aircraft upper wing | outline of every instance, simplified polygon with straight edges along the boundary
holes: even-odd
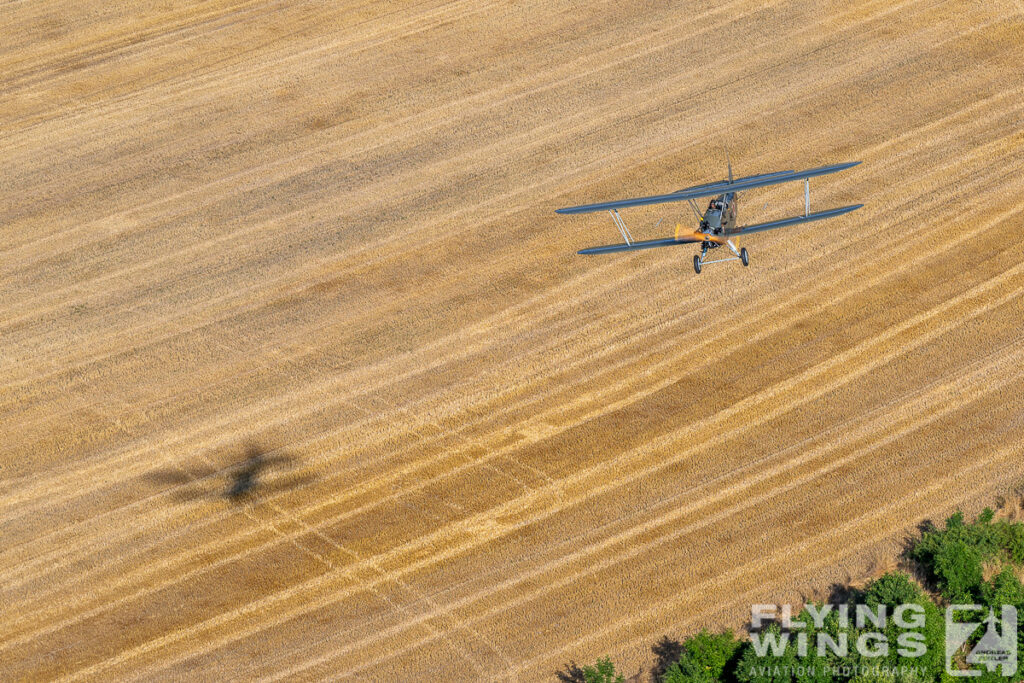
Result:
[[[606,210],[616,210],[622,208],[680,201],[749,189],[809,178],[845,170],[861,163],[857,161],[825,166],[798,172],[784,171],[742,178],[731,181],[722,181],[696,186],[668,194],[598,203],[557,209],[556,214],[575,214]]]
[[[861,208],[864,204],[857,204],[794,217],[730,229],[724,233],[728,236],[738,235],[775,229],[797,224],[825,219],[841,215]]]
[[[709,183],[702,184],[678,190],[672,194],[675,194],[697,190],[703,190],[711,187],[724,186],[729,184],[730,180],[722,180]],[[796,172],[792,170],[783,171],[746,177],[732,180],[732,183],[742,182],[771,177],[789,175]]]

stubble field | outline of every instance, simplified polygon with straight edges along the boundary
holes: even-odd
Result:
[[[356,679],[377,680],[545,679],[564,662],[608,654],[632,673],[658,635],[742,624],[752,602],[795,602],[872,571],[919,521],[986,504],[1024,478],[1024,125],[1024,8],[1019,1],[639,3],[588,2],[166,2],[82,4],[44,0],[3,4],[0,56],[0,424],[0,679]],[[750,237],[751,267],[723,263],[692,273],[692,246],[607,257],[575,256],[576,249],[617,241],[607,216],[556,217],[557,207],[663,191],[722,178],[726,143],[739,175],[862,159],[862,166],[812,183],[812,210],[863,202],[866,207],[845,217]],[[802,211],[802,188],[794,184],[744,195],[741,224]],[[689,210],[671,205],[623,213],[637,239],[668,234]],[[248,496],[225,497],[247,449],[266,451],[268,463]]]

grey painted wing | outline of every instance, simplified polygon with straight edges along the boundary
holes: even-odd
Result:
[[[606,210],[615,210],[629,207],[681,201],[720,194],[724,192],[733,192],[761,187],[824,175],[844,170],[861,163],[857,161],[825,166],[798,172],[779,172],[742,178],[733,182],[723,181],[668,194],[598,203],[557,209],[556,214],[575,214]]]
[[[577,254],[599,254],[626,251],[632,251],[683,244],[697,243],[704,240],[688,237],[684,237],[679,239],[672,238],[668,238],[634,242],[631,244],[615,244],[589,248],[578,251]]]
[[[775,229],[797,224],[825,219],[838,216],[862,208],[862,203],[828,210],[784,219],[735,228],[725,231],[727,236],[739,235]]]

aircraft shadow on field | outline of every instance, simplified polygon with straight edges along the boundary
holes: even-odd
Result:
[[[208,462],[189,463],[154,470],[143,475],[143,479],[152,486],[169,489],[168,495],[176,501],[184,503],[206,500],[225,500],[232,503],[240,503],[305,485],[312,482],[316,478],[310,473],[295,472],[297,462],[295,458],[276,449],[267,449],[251,443],[245,447],[241,457],[233,457],[234,462],[218,467]]]

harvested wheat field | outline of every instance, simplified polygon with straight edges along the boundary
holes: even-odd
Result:
[[[961,507],[974,512],[1024,480],[1024,13],[1022,2],[726,2],[715,4],[579,2],[86,2],[13,0],[2,5],[0,256],[0,449],[0,679],[313,679],[420,680],[549,679],[564,662],[610,655],[629,672],[647,665],[649,645],[661,635],[746,623],[752,602],[799,601],[891,560],[914,525]],[[694,275],[691,246],[593,258],[574,253],[619,237],[607,215],[555,216],[556,207],[668,191],[725,176],[724,143],[739,175],[862,159],[861,167],[811,182],[812,210],[864,202],[855,214],[749,237],[751,267],[720,263]],[[791,183],[744,196],[741,224],[802,212],[802,187]],[[684,204],[622,212],[636,239],[661,236],[693,218]]]

